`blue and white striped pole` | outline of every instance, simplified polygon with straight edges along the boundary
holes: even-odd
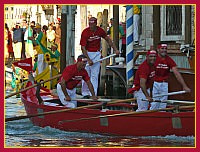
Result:
[[[134,54],[133,45],[133,5],[127,5],[126,8],[126,71],[127,85],[132,85],[133,83],[134,68],[133,67],[133,56],[134,58],[133,52]]]

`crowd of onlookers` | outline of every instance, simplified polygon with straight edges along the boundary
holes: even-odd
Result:
[[[51,49],[51,44],[55,43],[58,47],[57,50],[60,51],[61,34],[61,30],[60,26],[62,21],[58,18],[55,23],[53,22],[48,25],[49,26],[45,25],[41,26],[39,23],[35,23],[35,21],[27,22],[28,21],[23,19],[21,23],[17,23],[12,27],[8,27],[8,23],[5,23],[4,36],[5,41],[4,42],[4,47],[5,59],[10,59],[12,60],[30,58],[30,57],[34,58],[38,53],[36,49],[36,44],[34,43],[32,38],[36,39],[39,33],[37,30],[42,31],[46,36],[47,45],[47,49]]]

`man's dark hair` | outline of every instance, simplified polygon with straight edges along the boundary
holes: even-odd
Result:
[[[32,22],[35,26],[35,21],[31,21],[31,24]]]
[[[46,31],[48,30],[48,26],[47,25],[43,25],[42,29]]]
[[[80,54],[82,55],[79,55],[77,59],[82,58],[87,58],[84,54]]]

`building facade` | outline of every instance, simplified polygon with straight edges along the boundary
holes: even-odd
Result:
[[[195,19],[196,5],[142,5],[141,18],[140,39],[140,43],[142,47],[139,49],[148,50],[153,46],[154,48],[160,41],[165,42],[171,45],[172,49],[179,49],[181,44],[191,44],[195,42]],[[23,19],[27,19],[29,21],[34,21],[43,25],[48,25],[48,23],[53,22],[59,17],[61,17],[62,9],[62,5],[29,5],[31,4],[17,5],[8,4],[4,6],[5,14],[4,20],[8,25],[9,27],[13,27],[16,23],[20,23]],[[104,8],[108,10],[108,22],[109,24],[109,19],[113,17],[113,5],[106,5],[100,4],[98,5],[77,5],[77,9],[75,15],[75,49],[78,53],[74,52],[76,56],[80,54],[81,50],[80,49],[79,43],[81,31],[88,25],[87,20],[89,16],[97,17],[98,12],[103,12]],[[126,16],[125,11],[126,7],[123,5],[119,5],[119,21],[126,21]]]

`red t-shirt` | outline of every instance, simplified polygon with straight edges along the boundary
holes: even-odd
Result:
[[[168,78],[170,73],[170,69],[171,69],[176,66],[177,66],[173,59],[167,55],[165,58],[160,58],[162,57],[157,56],[155,64],[156,69],[155,72],[155,81],[159,82],[166,81],[167,81]]]
[[[91,31],[89,27],[83,30],[82,34],[81,35],[80,45],[83,46],[87,47],[86,48],[86,50],[88,50],[90,52],[95,52],[99,50],[100,50],[101,38],[105,38],[107,35],[105,31],[101,28],[97,26],[97,30],[95,32]]]
[[[85,81],[87,81],[91,78],[88,75],[87,71],[84,69],[83,69],[79,71],[78,72],[77,65],[78,64],[72,64],[74,65],[70,65],[65,68],[62,74],[61,78],[64,78],[65,82],[66,80],[66,85],[67,89],[70,89],[71,90],[76,87],[79,82],[83,79]]]
[[[135,89],[138,91],[140,88],[140,78],[143,78],[147,80],[146,83],[146,87],[147,89],[150,88],[154,80],[155,72],[155,68],[154,66],[150,66],[147,62],[147,60],[145,60],[139,67],[137,71],[136,72],[134,80]]]

